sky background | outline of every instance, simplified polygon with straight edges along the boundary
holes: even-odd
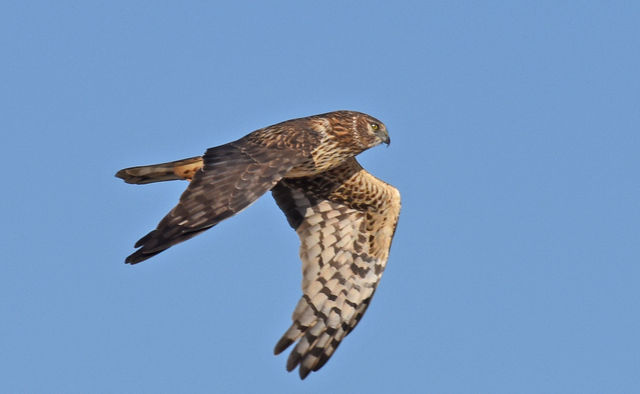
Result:
[[[0,392],[102,392],[447,393],[640,392],[640,4],[632,1],[486,1],[391,1],[257,2],[3,1],[0,7],[0,161],[4,174],[0,236]],[[191,157],[275,122],[340,109],[366,111],[386,123],[393,141],[389,148],[376,147],[358,157],[369,171],[400,189],[404,204],[387,269],[367,314],[326,365],[304,381],[285,371],[286,355],[274,357],[271,349],[290,324],[290,316],[301,293],[297,237],[268,194],[242,214],[135,267],[122,263],[137,239],[146,234],[176,203],[186,184],[177,182],[139,186],[125,184],[112,175],[121,168]]]

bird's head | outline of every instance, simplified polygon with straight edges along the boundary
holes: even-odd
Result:
[[[361,114],[363,119],[362,124],[358,128],[359,134],[360,132],[362,138],[369,142],[369,146],[373,146],[377,145],[381,143],[390,144],[390,138],[387,130],[385,125],[374,117],[365,114]]]
[[[377,119],[367,114],[353,111],[337,111],[332,113],[327,114],[331,124],[332,134],[343,141],[346,144],[355,147],[362,151],[383,143],[390,145],[390,138],[385,125]]]

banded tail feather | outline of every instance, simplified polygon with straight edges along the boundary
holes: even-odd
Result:
[[[132,167],[123,169],[117,172],[115,176],[122,179],[127,183],[132,184],[145,184],[164,181],[177,180],[191,180],[197,171],[203,167],[203,160],[201,156],[200,156],[164,163],[151,165]]]

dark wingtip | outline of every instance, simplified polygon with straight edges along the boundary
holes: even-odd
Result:
[[[153,230],[141,238],[135,243],[134,248],[138,248],[144,245],[147,241],[151,239],[156,232],[156,230]]]
[[[133,265],[143,261],[157,254],[162,250],[154,252],[150,252],[147,250],[145,250],[145,243],[152,237],[156,230],[153,230],[143,237],[137,241],[134,247],[136,248],[140,248],[130,255],[125,259],[125,263]]]
[[[293,342],[290,338],[282,337],[275,346],[274,351],[274,355],[277,355],[281,353],[290,346]]]
[[[137,250],[137,251],[130,255],[125,259],[125,263],[128,264],[133,265],[145,260],[151,256],[146,256],[141,253],[141,250]]]
[[[300,362],[301,358],[301,355],[295,351],[295,348],[290,354],[287,361],[286,367],[287,371],[291,372],[292,370],[296,368]]]
[[[300,364],[299,371],[299,375],[301,380],[303,380],[308,376],[311,371],[311,370],[301,365]]]
[[[157,250],[151,252],[142,247],[130,255],[125,259],[125,263],[133,265],[139,263],[148,259],[163,251],[164,249]]]

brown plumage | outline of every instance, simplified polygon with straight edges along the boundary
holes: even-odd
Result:
[[[287,361],[287,371],[299,367],[300,378],[304,378],[324,365],[344,338],[356,325],[366,310],[384,270],[400,210],[400,195],[398,190],[366,172],[355,159],[356,154],[379,144],[390,142],[385,126],[378,120],[366,114],[350,111],[339,111],[330,113],[291,120],[257,130],[236,141],[210,149],[202,156],[162,164],[124,169],[115,174],[126,182],[140,184],[184,178],[191,181],[179,202],[160,222],[157,227],[134,245],[138,250],[124,260],[130,264],[136,264],[215,225],[245,208],[269,190],[301,239],[300,255],[303,265],[302,297],[292,315],[293,324],[276,345],[274,352],[278,354],[297,341]]]

